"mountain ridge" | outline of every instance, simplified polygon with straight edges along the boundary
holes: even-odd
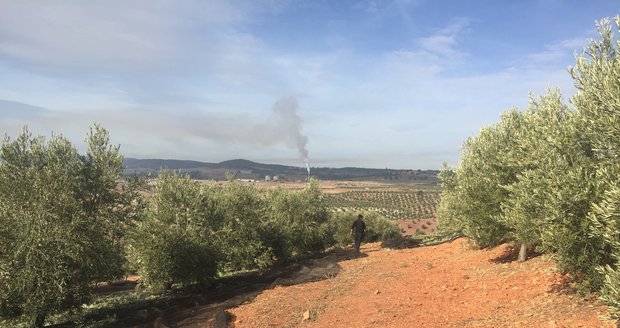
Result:
[[[194,179],[225,180],[227,172],[234,174],[237,178],[254,180],[273,179],[274,175],[277,179],[291,181],[307,179],[308,173],[307,168],[277,164],[265,164],[243,159],[234,159],[215,163],[203,162],[191,160],[165,159],[138,159],[128,157],[124,159],[125,175],[155,175],[162,169],[177,171],[188,174]],[[375,180],[414,181],[437,184],[437,178],[438,170],[389,169],[383,169],[352,167],[337,168],[327,167],[311,167],[310,176],[325,180]]]

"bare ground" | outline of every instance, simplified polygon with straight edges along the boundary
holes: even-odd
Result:
[[[383,249],[379,244],[363,245],[361,256],[352,258],[346,254],[338,258],[340,271],[336,276],[320,281],[267,289],[245,303],[227,310],[228,326],[237,328],[250,327],[615,327],[615,322],[600,320],[600,316],[607,314],[605,307],[593,296],[586,299],[575,294],[566,287],[565,280],[547,256],[539,256],[523,263],[515,262],[509,248],[505,245],[488,250],[472,250],[463,238],[448,244],[400,250]],[[205,327],[204,322],[185,321],[190,327]],[[194,309],[198,316],[200,309]]]

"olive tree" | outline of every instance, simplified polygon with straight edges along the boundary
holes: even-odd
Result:
[[[290,191],[280,188],[271,190],[266,198],[267,208],[266,214],[263,224],[264,238],[270,245],[278,259],[285,259],[293,255],[324,250],[329,240],[327,236],[327,223],[329,216],[328,209],[316,180],[312,180],[305,188],[299,191]]]
[[[13,140],[6,136],[0,149],[0,314],[5,317],[24,315],[30,317],[32,326],[42,326],[49,313],[81,304],[88,299],[94,282],[111,278],[118,273],[119,257],[118,248],[114,247],[114,239],[118,237],[108,220],[113,219],[112,211],[117,203],[116,182],[120,175],[122,159],[117,148],[110,146],[107,132],[96,124],[87,138],[88,152],[86,156],[81,156],[68,140],[62,136],[54,135],[48,140],[42,137],[33,137],[26,128]]]
[[[444,168],[440,176],[443,188],[442,199],[438,212],[441,226],[461,230],[481,246],[490,245],[506,236],[526,245],[537,245],[539,249],[552,255],[562,270],[581,278],[581,286],[593,289],[602,287],[601,297],[618,316],[620,312],[620,236],[618,232],[620,225],[620,80],[620,42],[614,34],[610,19],[605,19],[598,23],[600,39],[591,41],[583,53],[577,56],[575,66],[569,69],[578,91],[571,99],[572,109],[562,103],[560,93],[553,91],[537,99],[532,98],[528,107],[523,113],[512,111],[505,113],[499,123],[482,129],[479,135],[468,140],[462,152],[461,165],[454,169]],[[615,17],[616,28],[620,30],[620,17]]]
[[[263,222],[265,218],[266,206],[266,199],[256,187],[249,185],[245,185],[237,181],[229,179],[228,183],[218,191],[214,188],[210,191],[219,193],[215,206],[219,224],[214,231],[214,237],[216,241],[216,246],[222,259],[221,270],[226,272],[264,268],[273,263],[274,251],[265,238]]]
[[[516,140],[522,131],[521,127],[523,120],[522,113],[516,110],[511,110],[503,113],[499,123],[482,128],[477,136],[468,139],[462,149],[460,166],[454,170],[445,166],[440,176],[442,187],[442,198],[438,212],[440,229],[453,229],[460,230],[480,247],[485,247],[496,245],[510,235],[510,228],[502,219],[502,205],[508,198],[510,194],[506,187],[515,182],[517,174],[521,171],[521,164],[514,160]]]
[[[162,291],[171,288],[173,284],[207,286],[216,275],[218,263],[213,241],[210,237],[211,225],[211,213],[205,205],[208,200],[199,183],[191,180],[188,176],[161,170],[155,188],[155,193],[149,200],[143,219],[137,223],[132,231],[130,240],[127,244],[128,253],[131,264],[141,277],[142,284],[155,291]]]
[[[522,246],[523,252],[526,245],[537,245],[541,251],[553,254],[563,270],[571,272],[590,272],[597,255],[588,234],[589,221],[586,217],[595,194],[593,190],[591,161],[588,155],[588,145],[582,142],[583,136],[576,123],[576,112],[568,108],[562,101],[559,89],[548,93],[537,99],[532,97],[527,109],[523,113],[523,131],[516,140],[515,151],[512,156],[522,169],[514,183],[506,187],[511,196],[504,202],[502,219],[511,230],[511,234]],[[521,255],[525,258],[524,251]]]
[[[600,297],[609,305],[616,316],[620,313],[620,271],[618,267],[620,259],[620,237],[617,232],[620,222],[620,212],[618,208],[620,201],[620,187],[617,182],[620,178],[620,55],[620,41],[614,33],[614,29],[620,30],[620,17],[614,18],[615,28],[608,18],[598,22],[599,39],[590,41],[586,49],[578,56],[576,65],[570,69],[578,90],[571,100],[579,112],[580,126],[591,143],[593,156],[595,163],[595,177],[597,200],[589,216],[592,223],[590,235],[593,240],[602,240],[603,245],[597,248],[602,259],[599,263],[598,272],[605,276]]]

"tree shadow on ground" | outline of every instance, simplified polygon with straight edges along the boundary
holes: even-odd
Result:
[[[299,257],[285,263],[278,264],[263,272],[246,273],[218,279],[206,290],[188,288],[174,290],[168,293],[91,311],[79,319],[79,322],[67,322],[51,326],[57,328],[77,327],[86,323],[99,326],[122,327],[195,327],[213,326],[218,320],[226,322],[227,314],[225,310],[250,301],[263,291],[278,286],[287,286],[333,278],[340,272],[340,262],[369,256],[363,253],[358,253],[352,248],[334,247],[323,253]],[[118,293],[131,293],[136,287],[136,282],[120,281],[100,289],[100,295],[114,295],[114,286],[118,287]]]
[[[394,239],[383,241],[381,243],[381,247],[383,248],[396,249],[403,249],[419,247],[421,246],[420,241],[412,238],[396,238],[398,239]]]
[[[511,245],[506,248],[505,252],[495,258],[488,260],[492,263],[501,264],[515,262],[518,260],[519,252],[519,247]],[[544,253],[537,252],[534,247],[527,247],[527,257],[526,261],[540,256]]]
[[[567,274],[563,274],[555,281],[550,285],[549,292],[560,294],[573,294],[577,292],[573,285],[576,279],[577,278],[571,276]]]
[[[210,325],[214,327],[227,327],[226,322],[234,322],[234,318],[225,310],[251,301],[259,294],[265,290],[278,286],[289,286],[333,278],[341,271],[338,262],[369,256],[366,254],[357,252],[352,248],[333,247],[324,253],[301,260],[288,267],[280,268],[274,268],[274,272],[261,278],[255,276],[253,280],[246,276],[242,285],[236,286],[228,284],[222,286],[222,293],[216,298],[211,298],[202,305],[170,313],[162,318],[162,322],[171,327],[202,327]]]
[[[359,252],[355,251],[354,247],[352,245],[343,247],[336,246],[329,249],[325,252],[325,256],[331,256],[336,255],[338,262],[343,261],[360,258],[367,257],[369,256],[366,254],[377,250],[370,249],[366,249]]]
[[[459,239],[464,236],[461,232],[457,231],[455,232],[450,232],[439,234],[424,235],[406,236],[402,236],[384,241],[382,241],[381,246],[382,248],[399,249],[404,249],[420,247],[433,246],[446,243],[451,243]]]

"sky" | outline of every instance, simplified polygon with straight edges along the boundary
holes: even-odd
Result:
[[[512,108],[526,108],[530,94],[541,95],[551,88],[560,88],[567,103],[576,90],[567,68],[575,63],[574,57],[597,35],[595,21],[620,14],[620,0],[377,0],[357,1],[335,0],[169,0],[73,0],[59,1],[0,0],[0,133],[13,138],[26,126],[33,135],[64,135],[81,151],[90,126],[96,121],[109,131],[112,143],[119,146],[124,157],[182,159],[215,162],[240,158],[266,163],[322,167],[356,167],[410,169],[439,169],[443,163],[458,164],[461,146],[468,137],[475,136],[482,126],[497,122],[501,113]]]

